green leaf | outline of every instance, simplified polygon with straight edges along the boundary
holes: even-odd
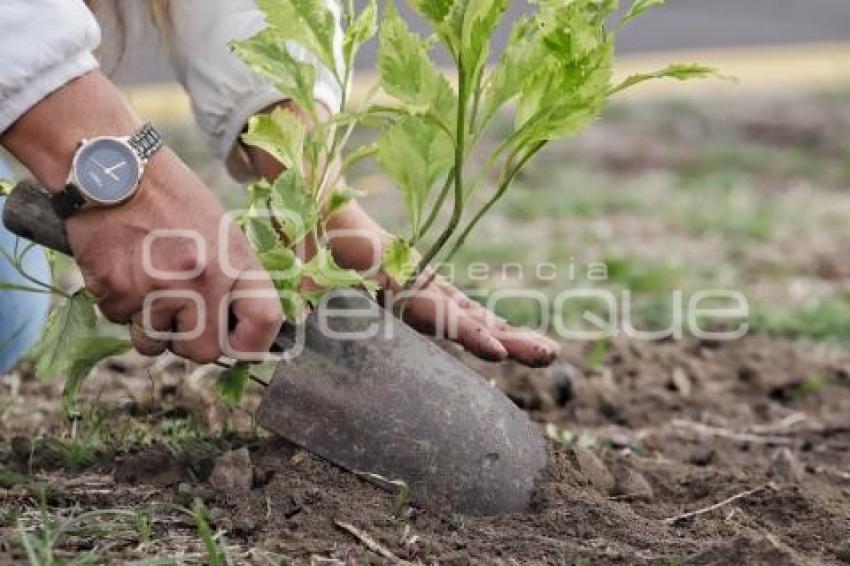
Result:
[[[537,33],[536,22],[531,18],[527,17],[519,20],[512,29],[503,55],[486,82],[487,88],[485,95],[482,115],[483,123],[488,122],[502,106],[521,93],[524,87],[541,72],[546,70],[548,53]]]
[[[72,361],[67,372],[67,376],[62,395],[65,412],[70,412],[76,403],[77,397],[84,382],[96,365],[106,358],[126,352],[133,346],[129,340],[105,336],[92,335],[78,337],[72,345],[70,358]]]
[[[499,108],[515,97],[519,97],[516,115],[516,147],[567,136],[577,132],[598,116],[607,100],[613,64],[614,37],[606,31],[606,20],[616,7],[616,0],[575,0],[564,2],[554,1],[541,3],[538,13],[521,20],[513,27],[505,53],[487,82],[482,124],[486,124]]]
[[[268,79],[284,97],[292,100],[300,107],[308,110],[311,114],[315,114],[314,90],[316,71],[314,66],[294,59],[279,36],[271,29],[267,29],[248,39],[232,43],[232,50],[244,62],[256,72]]]
[[[405,105],[408,112],[413,114],[431,111],[440,116],[451,116],[454,112],[454,92],[446,79],[433,64],[421,39],[410,31],[407,24],[398,14],[391,2],[386,8],[381,26],[378,62],[382,87],[385,92]]]
[[[74,357],[74,342],[81,337],[89,335],[96,325],[97,318],[91,297],[84,291],[80,291],[52,310],[46,321],[40,337],[31,351],[31,355],[34,360],[37,374],[42,377],[55,377],[66,371],[72,364]]]
[[[345,157],[342,167],[342,173],[346,172],[352,166],[365,158],[376,154],[378,147],[376,143],[363,145]]]
[[[637,18],[650,9],[664,4],[666,0],[635,0],[626,14],[621,21],[621,25],[625,24]]]
[[[328,202],[325,218],[328,219],[345,208],[354,200],[363,194],[359,191],[346,186],[342,186],[335,189],[332,193]]]
[[[407,240],[401,237],[396,237],[384,252],[382,260],[382,266],[385,273],[396,283],[401,286],[405,284],[415,272],[419,259],[416,250],[412,248]]]
[[[245,388],[250,377],[250,366],[246,363],[242,362],[238,362],[231,367],[221,372],[216,381],[216,391],[225,404],[232,407],[238,405],[243,397]]]
[[[574,0],[566,3],[554,2],[543,4],[534,21],[535,30],[528,40],[545,48],[545,55],[529,72],[529,77],[522,86],[516,117],[519,141],[517,145],[533,144],[571,135],[585,127],[598,116],[608,99],[614,54],[614,37],[606,31],[606,19],[616,7],[615,0]]]
[[[245,144],[257,147],[270,154],[287,169],[297,169],[303,176],[303,169],[304,147],[306,132],[303,122],[290,111],[283,108],[276,108],[271,114],[259,114],[250,118],[247,132],[240,137]]]
[[[261,263],[269,273],[276,288],[280,293],[281,305],[287,320],[295,322],[300,322],[306,314],[306,305],[299,292],[303,277],[304,266],[300,260],[292,251],[286,248],[278,248],[259,255]]]
[[[259,254],[259,258],[264,268],[269,272],[276,287],[280,290],[296,290],[300,287],[302,279],[303,265],[301,261],[292,250],[282,247]]]
[[[297,171],[290,169],[281,174],[276,180],[271,190],[271,210],[281,229],[288,239],[288,244],[291,246],[299,243],[316,228],[319,220],[318,207],[310,192],[305,180]]]
[[[12,191],[14,187],[14,183],[12,181],[5,179],[0,179],[0,195],[8,196]]]
[[[316,254],[304,267],[304,275],[308,277],[319,287],[324,291],[328,291],[336,288],[345,287],[354,287],[363,285],[367,285],[367,281],[355,270],[341,268],[337,265],[329,248],[325,247],[319,250]]]
[[[444,22],[452,8],[456,0],[408,0],[408,2],[414,10],[427,20],[434,26],[438,26]]]
[[[403,195],[408,216],[411,222],[413,238],[417,239],[420,231],[424,208],[435,184],[446,172],[452,166],[454,153],[451,141],[441,129],[419,118],[409,117],[401,120],[392,125],[378,142],[378,150],[377,159],[382,168],[394,181]]]
[[[302,267],[299,258],[295,255],[293,251],[287,248],[278,247],[278,248],[260,253],[259,257],[264,268],[268,271],[274,273],[279,273],[285,281],[287,288],[296,288],[300,283],[300,278]],[[275,278],[276,283],[281,279]]]
[[[264,218],[257,217],[253,211],[249,211],[249,214],[243,220],[243,225],[247,236],[253,248],[256,252],[260,253],[276,249],[281,244],[276,235],[268,220]]]
[[[248,207],[264,207],[271,197],[272,191],[271,183],[263,179],[256,182],[252,183],[246,188]]]
[[[655,72],[631,75],[609,91],[611,95],[618,93],[626,89],[641,83],[651,80],[668,78],[683,81],[695,79],[700,79],[718,76],[718,71],[714,68],[699,64],[693,63],[687,64],[672,64],[665,68]]]
[[[359,47],[367,42],[374,37],[377,32],[377,23],[378,9],[376,0],[370,0],[365,8],[354,20],[345,33],[343,44],[343,52],[346,63],[348,67],[352,67]]]
[[[246,189],[247,196],[244,210],[237,220],[245,233],[254,250],[259,253],[278,248],[281,243],[270,222],[269,213],[269,203],[271,199],[272,187],[266,180],[261,180],[249,185]]]
[[[507,7],[507,0],[465,0],[466,5],[462,20],[462,25],[460,30],[462,50],[461,57],[466,72],[471,83],[478,76],[487,60],[490,52],[490,38],[498,26]]]
[[[336,21],[334,15],[328,8],[324,0],[257,0],[257,5],[264,14],[269,25],[273,28],[277,36],[285,40],[294,42],[311,51],[334,74],[338,73],[334,47],[334,43],[336,31]]]

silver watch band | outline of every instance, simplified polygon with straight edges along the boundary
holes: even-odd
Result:
[[[129,144],[141,159],[144,161],[148,159],[163,146],[163,138],[152,124],[146,123],[139,131],[128,140]]]

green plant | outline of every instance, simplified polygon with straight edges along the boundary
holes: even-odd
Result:
[[[794,387],[793,392],[794,396],[799,399],[803,399],[809,397],[824,388],[828,383],[828,377],[824,375],[819,374],[807,377]]]
[[[533,12],[514,23],[508,44],[495,66],[488,70],[492,38],[508,5],[508,0],[408,0],[408,4],[429,24],[434,35],[424,40],[412,32],[389,1],[379,17],[376,0],[372,0],[358,14],[351,0],[343,4],[344,37],[340,54],[334,48],[335,19],[322,0],[259,0],[269,26],[252,38],[233,44],[234,52],[309,115],[313,128],[307,128],[290,112],[283,110],[254,117],[242,141],[270,152],[287,169],[274,183],[260,182],[251,186],[242,222],[266,268],[284,275],[276,278],[287,314],[298,317],[328,289],[365,283],[357,274],[337,268],[326,246],[304,266],[289,249],[311,235],[320,239],[328,217],[349,201],[353,192],[345,186],[343,175],[354,163],[372,156],[398,187],[405,204],[410,229],[396,237],[383,256],[383,270],[399,284],[408,284],[432,262],[452,259],[477,224],[505,194],[523,167],[552,140],[573,136],[595,119],[614,95],[644,81],[661,78],[687,79],[712,75],[714,71],[700,64],[675,65],[613,83],[614,41],[621,28],[663,0],[636,0],[613,30],[606,25],[618,5],[617,0],[552,0],[533,2]],[[294,59],[283,46],[288,40],[302,44],[328,69],[342,92],[342,110],[329,120],[320,120],[312,97],[316,69]],[[380,81],[365,100],[355,105],[348,98],[358,48],[378,34],[378,66]],[[496,115],[508,107],[514,111],[512,131],[488,154],[482,168],[472,172],[472,157],[479,154],[479,142]],[[452,54],[454,86],[438,69],[429,54],[437,40]],[[356,126],[376,127],[381,133],[376,143],[350,149],[347,145]],[[320,289],[306,296],[298,291],[302,276],[314,277],[321,271]],[[496,177],[495,188],[477,210],[470,210],[486,179]],[[424,247],[421,256],[413,247]]]
[[[211,566],[230,566],[233,562],[228,551],[224,535],[221,531],[214,532],[209,524],[209,512],[200,500],[194,502],[194,504],[191,510],[186,510],[194,520],[198,534],[205,548],[207,555],[207,563]]]
[[[664,0],[634,0],[623,18],[612,28],[607,24],[618,7],[618,0],[535,0],[531,13],[514,22],[507,45],[491,69],[491,39],[500,25],[509,0],[408,0],[408,4],[431,26],[432,35],[424,39],[413,33],[390,1],[380,15],[377,0],[368,0],[359,12],[352,0],[342,2],[342,42],[337,42],[337,21],[323,0],[257,0],[269,25],[255,36],[231,45],[235,54],[278,89],[307,119],[283,108],[251,118],[243,143],[264,149],[286,168],[273,182],[262,181],[249,185],[240,223],[265,268],[272,273],[287,319],[299,322],[324,294],[339,287],[375,287],[361,273],[338,267],[325,239],[326,222],[358,193],[345,185],[344,174],[362,159],[373,158],[396,184],[403,198],[410,227],[395,238],[382,257],[383,271],[399,284],[409,286],[429,264],[452,259],[484,216],[501,200],[528,162],[552,141],[575,135],[598,117],[612,96],[644,81],[663,78],[683,80],[713,75],[713,69],[697,64],[675,64],[658,71],[631,76],[618,83],[613,81],[614,43],[621,28]],[[91,297],[84,290],[71,294],[49,283],[28,279],[30,284],[15,289],[56,293],[60,298],[33,353],[39,375],[68,375],[63,401],[70,411],[81,384],[98,360],[130,348],[130,342],[99,329]],[[353,103],[349,97],[358,50],[377,35],[379,82],[362,102]],[[341,109],[325,120],[313,97],[317,72],[329,72],[342,94]],[[228,403],[238,402],[250,374],[242,364],[223,372],[217,388]],[[513,123],[500,143],[490,151],[479,143],[500,113],[513,113]],[[437,69],[430,52],[439,41],[452,56],[454,84]],[[377,142],[349,148],[354,130],[360,126],[379,130]],[[294,58],[285,44],[295,42],[308,50],[323,69]],[[319,251],[304,263],[293,249],[310,238]],[[486,152],[482,167],[472,167],[481,151]],[[301,285],[306,277],[314,284],[306,292]],[[20,266],[17,250],[9,259]],[[7,193],[11,185],[2,182],[0,190]],[[488,179],[496,179],[486,195]]]

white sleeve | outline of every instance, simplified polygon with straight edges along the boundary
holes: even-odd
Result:
[[[0,54],[0,134],[6,130],[40,100],[70,81],[97,68],[98,64],[92,53],[100,41],[100,30],[92,14],[81,0],[3,0],[0,4]]]
[[[173,64],[178,77],[191,98],[195,117],[215,154],[226,161],[230,173],[239,180],[246,180],[253,174],[237,140],[251,116],[264,108],[281,101],[283,97],[270,83],[252,71],[231,52],[229,45],[232,41],[249,38],[265,27],[265,19],[253,0],[174,0],[171,5],[173,33],[170,46]],[[290,51],[296,59],[315,65],[317,70],[314,98],[336,112],[340,104],[340,90],[330,71],[321,65],[312,54],[296,45],[289,45]],[[329,6],[339,18],[338,3],[329,0]]]

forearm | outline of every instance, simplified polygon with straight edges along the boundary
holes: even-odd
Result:
[[[21,162],[44,184],[52,190],[60,190],[67,180],[73,156],[81,140],[97,136],[130,136],[140,127],[141,121],[131,110],[118,89],[98,70],[74,80],[45,98],[34,106],[0,137],[0,143]]]

